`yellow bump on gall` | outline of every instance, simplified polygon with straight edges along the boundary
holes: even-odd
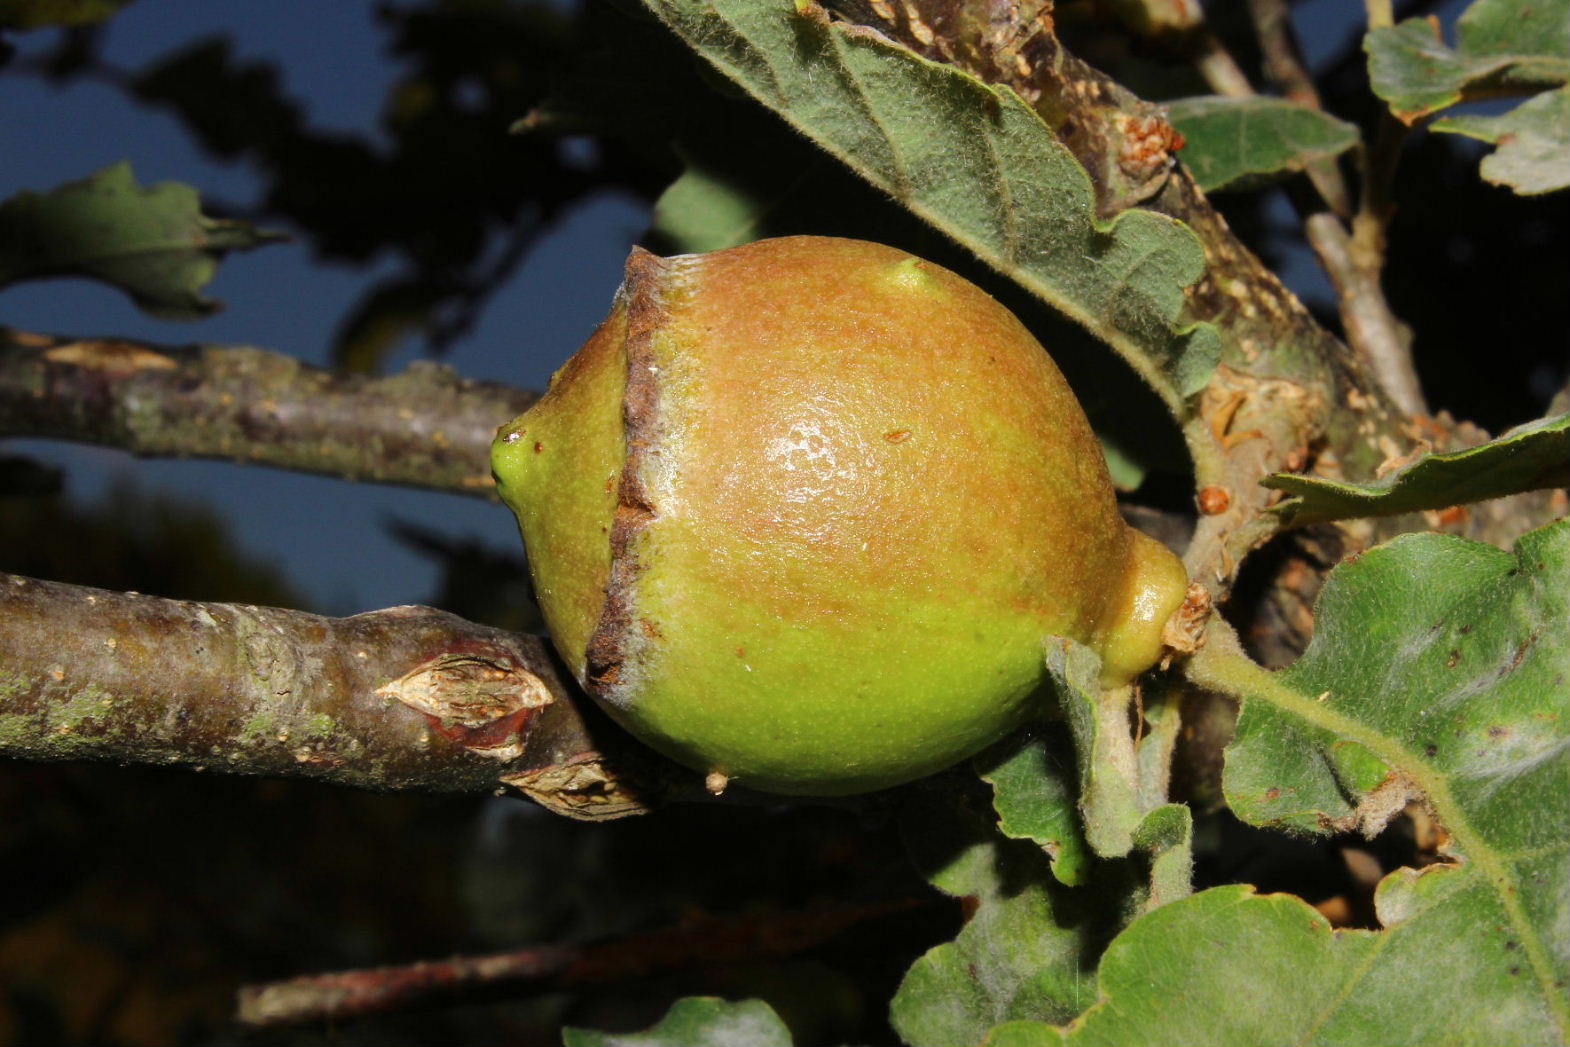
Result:
[[[900,290],[924,293],[933,293],[941,290],[941,284],[929,274],[928,267],[932,264],[913,256],[909,256],[888,267],[883,273],[886,284]]]

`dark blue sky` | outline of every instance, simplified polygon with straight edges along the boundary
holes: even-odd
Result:
[[[106,449],[27,440],[11,445],[39,459],[67,466],[72,490],[91,498],[119,477],[130,476],[141,486],[201,499],[223,512],[246,548],[282,564],[319,610],[342,614],[429,598],[437,578],[434,566],[387,537],[382,522],[393,516],[509,549],[517,540],[510,514],[502,507],[467,498],[207,462],[140,460]],[[393,268],[353,269],[316,263],[302,243],[289,243],[229,257],[208,289],[228,307],[207,320],[179,323],[145,317],[115,290],[85,280],[21,283],[0,292],[0,324],[54,333],[122,335],[178,344],[193,341],[258,345],[322,364],[336,324],[367,286]],[[305,105],[312,125],[375,136],[381,98],[400,69],[381,53],[386,37],[373,18],[374,3],[275,0],[266,4],[204,0],[140,0],[107,23],[106,58],[130,69],[212,32],[232,32],[237,59],[277,61],[286,90]],[[0,75],[0,197],[75,180],[120,159],[129,159],[140,182],[180,180],[217,199],[246,204],[260,197],[262,182],[245,166],[212,162],[193,145],[172,115],[134,105],[113,87],[83,82],[60,91],[21,75]],[[587,335],[609,305],[628,246],[643,230],[648,217],[641,204],[623,195],[590,198],[545,238],[468,338],[454,346],[448,361],[461,374],[538,388]],[[52,30],[11,37],[23,55],[51,45]],[[400,370],[422,347],[411,341],[389,367]]]

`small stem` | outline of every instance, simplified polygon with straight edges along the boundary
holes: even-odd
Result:
[[[1311,214],[1306,223],[1308,238],[1337,291],[1341,314],[1349,343],[1367,360],[1370,370],[1400,409],[1416,416],[1430,413],[1411,354],[1411,330],[1394,315],[1384,294],[1381,279],[1386,250],[1387,223],[1393,210],[1392,188],[1406,129],[1387,113],[1383,115],[1372,142],[1361,155],[1362,194],[1349,233],[1340,219],[1328,214]]]
[[[1315,109],[1323,109],[1321,98],[1301,56],[1285,0],[1249,0],[1248,7],[1258,35],[1267,75],[1288,99]],[[1334,213],[1344,215],[1351,213],[1351,197],[1339,167],[1333,157],[1312,162],[1305,171],[1321,197]]]
[[[1350,191],[1334,158],[1312,162],[1304,172],[1330,213],[1320,211],[1317,204],[1295,200],[1305,217],[1305,234],[1335,286],[1347,338],[1398,407],[1410,414],[1429,413],[1412,360],[1410,332],[1389,307],[1380,282],[1385,249],[1385,225],[1391,210],[1390,191],[1401,143],[1400,130],[1389,126],[1395,122],[1387,113],[1364,160],[1362,195],[1354,215]],[[1259,38],[1267,74],[1289,99],[1322,110],[1322,100],[1301,56],[1285,0],[1248,0],[1248,8]],[[1368,0],[1371,20],[1391,17],[1389,0]],[[1353,231],[1349,239],[1340,217],[1351,215]]]
[[[1368,363],[1369,369],[1394,402],[1405,413],[1422,416],[1429,412],[1412,359],[1410,329],[1393,315],[1380,283],[1383,253],[1383,232],[1372,229],[1361,211],[1354,221],[1354,229],[1361,229],[1363,237],[1348,233],[1342,221],[1333,214],[1323,212],[1309,216],[1305,223],[1306,235],[1337,292],[1339,306],[1348,341]]]
[[[1339,237],[1310,238],[1338,289],[1349,342],[1366,357],[1375,376],[1401,409],[1413,415],[1427,415],[1430,411],[1414,364],[1410,329],[1395,316],[1384,295],[1381,279],[1386,253],[1387,226],[1394,208],[1392,191],[1407,128],[1386,111],[1381,114],[1373,139],[1359,154],[1362,184],[1358,208],[1352,219],[1351,238],[1344,259],[1335,257],[1336,270],[1326,259],[1341,255]],[[1393,25],[1392,0],[1365,0],[1370,29]]]
[[[1249,97],[1255,93],[1247,77],[1230,53],[1216,36],[1207,30],[1203,32],[1194,60],[1196,67],[1212,90],[1217,94],[1230,97]]]
[[[1280,88],[1287,98],[1316,109],[1323,108],[1317,88],[1302,59],[1290,18],[1290,12],[1283,0],[1248,0],[1248,9],[1259,39],[1265,71],[1269,79]]]
[[[1408,134],[1407,127],[1386,111],[1381,117],[1372,142],[1363,156],[1363,192],[1358,213],[1354,219],[1354,235],[1363,250],[1382,261],[1385,249],[1385,235],[1389,219],[1394,210],[1393,187],[1402,148]]]

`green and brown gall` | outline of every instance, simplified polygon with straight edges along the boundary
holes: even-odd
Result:
[[[662,259],[635,249],[610,314],[532,409],[502,429],[492,452],[500,493],[519,518],[541,606],[558,650],[586,689],[644,742],[697,770],[770,792],[833,795],[881,788],[934,772],[994,742],[1042,711],[1045,638],[1067,635],[1100,651],[1107,686],[1122,683],[1158,660],[1161,626],[1182,601],[1186,579],[1176,556],[1121,521],[1098,444],[1072,392],[1044,350],[1009,311],[962,277],[890,247],[850,240],[791,236],[707,254]]]

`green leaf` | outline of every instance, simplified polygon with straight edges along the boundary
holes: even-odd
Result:
[[[1508,186],[1523,195],[1536,195],[1570,187],[1570,87],[1562,87],[1534,97],[1506,113],[1496,116],[1465,115],[1445,118],[1433,124],[1433,130],[1461,134],[1498,145],[1499,149],[1482,160],[1481,173],[1491,183]]]
[[[1138,489],[1146,477],[1148,470],[1138,456],[1127,449],[1115,437],[1097,430],[1097,435],[1113,486],[1119,491],[1130,493]]]
[[[193,319],[213,312],[220,304],[198,293],[216,271],[217,262],[228,252],[286,238],[281,234],[257,229],[245,222],[212,219],[202,215],[196,190],[170,181],[143,188],[136,184],[129,163],[119,162],[87,178],[41,194],[24,190],[0,204],[0,287],[24,279],[59,276],[87,276],[121,288],[146,312],[168,318]]]
[[[1570,81],[1570,3],[1565,0],[1476,0],[1458,19],[1456,47],[1445,46],[1435,20],[1415,18],[1371,31],[1365,38],[1372,88],[1401,120],[1410,123],[1464,100],[1556,87]]]
[[[1066,638],[1051,637],[1045,645],[1046,664],[1073,740],[1074,762],[1071,766],[1061,728],[1054,724],[1041,725],[1037,737],[1008,743],[985,754],[976,762],[983,778],[993,785],[1000,830],[1007,836],[1035,841],[1051,858],[1053,874],[1067,886],[1086,882],[1092,854],[1117,859],[1137,848],[1147,852],[1151,873],[1149,905],[1159,905],[1189,893],[1191,817],[1186,807],[1165,803],[1172,747],[1181,721],[1162,696],[1145,709],[1152,730],[1136,744],[1129,727],[1129,688],[1102,689],[1099,682],[1100,660],[1091,649]],[[1076,782],[1079,795],[1076,820],[1073,802]]]
[[[974,762],[982,779],[993,786],[993,805],[999,817],[998,829],[1007,837],[1035,842],[1050,857],[1052,874],[1066,886],[1080,886],[1105,868],[1097,865],[1085,838],[1076,798],[1076,766],[1073,746],[1061,723],[1042,723],[1028,735],[1011,739],[978,756]],[[1150,905],[1158,905],[1190,893],[1192,819],[1187,806],[1165,803],[1165,785],[1170,772],[1170,742],[1180,721],[1164,703],[1146,707],[1153,729],[1133,752],[1137,782],[1128,780],[1129,750],[1123,747],[1121,756],[1102,762],[1121,765],[1126,771],[1112,779],[1129,787],[1110,793],[1108,784],[1085,797],[1084,808],[1101,816],[1100,804],[1115,804],[1112,818],[1118,826],[1114,855],[1122,855],[1135,846],[1147,853],[1151,871]],[[1112,739],[1098,735],[1091,709],[1096,699],[1081,689],[1073,700],[1081,703],[1091,733],[1087,741],[1092,752],[1104,754]],[[1113,721],[1126,721],[1126,710],[1108,703]],[[1080,762],[1079,775],[1098,757]]]
[[[55,25],[72,26],[88,24],[106,19],[128,4],[131,0],[0,0],[0,30],[26,30]]]
[[[1060,1047],[1064,1042],[1063,1034],[1058,1028],[1044,1022],[1031,1020],[1019,1020],[1002,1023],[994,1027],[983,1042],[984,1047]]]
[[[1000,831],[1009,838],[1033,840],[1050,857],[1052,873],[1061,883],[1071,886],[1083,883],[1091,857],[1079,824],[1075,799],[1075,781],[1072,745],[1059,724],[1043,725],[1038,734],[1010,740],[976,758],[979,776],[993,786]]]
[[[651,1028],[637,1033],[619,1034],[569,1027],[562,1030],[565,1047],[790,1047],[793,1041],[789,1030],[768,1005],[760,1000],[730,1002],[714,997],[689,997],[676,1001],[662,1020]]]
[[[1315,607],[1316,633],[1305,654],[1289,668],[1270,674],[1237,655],[1206,648],[1189,663],[1194,679],[1245,698],[1235,741],[1227,752],[1224,787],[1229,805],[1245,821],[1312,832],[1358,827],[1372,835],[1412,800],[1425,802],[1449,834],[1456,865],[1430,868],[1384,887],[1384,912],[1410,922],[1418,944],[1381,946],[1377,964],[1363,975],[1367,998],[1380,999],[1373,986],[1421,976],[1453,988],[1427,990],[1430,998],[1466,999],[1462,1022],[1508,1021],[1513,1031],[1476,1042],[1546,1042],[1570,1038],[1570,937],[1564,933],[1570,908],[1570,717],[1564,715],[1570,660],[1570,523],[1562,521],[1521,537],[1513,554],[1484,544],[1438,534],[1404,535],[1332,571]]]
[[[1127,898],[1138,889],[1124,863],[1105,863],[1093,887],[1070,889],[1055,881],[1044,852],[1029,841],[1003,838],[983,803],[948,793],[908,813],[903,826],[914,860],[935,885],[949,894],[973,900],[973,913],[955,940],[932,948],[910,968],[891,1005],[891,1022],[904,1041],[916,1047],[977,1043],[999,1022],[1024,1018],[1066,1021],[1093,1001],[1092,976],[1096,954],[1121,919]]]
[[[690,253],[702,253],[736,246],[757,238],[763,208],[759,201],[731,180],[704,167],[689,163],[681,175],[665,189],[654,206],[653,229],[667,238],[677,250]]]
[[[1288,526],[1301,526],[1348,518],[1395,515],[1487,500],[1525,491],[1560,486],[1570,482],[1570,413],[1524,424],[1473,448],[1441,454],[1428,454],[1374,482],[1360,484],[1292,474],[1274,474],[1261,482],[1266,486],[1295,495],[1272,508]]]
[[[1253,187],[1272,177],[1300,171],[1315,161],[1334,156],[1352,147],[1360,140],[1357,128],[1320,110],[1279,98],[1204,96],[1167,102],[1169,120],[1186,140],[1180,156],[1205,191]]]
[[[1498,116],[1454,116],[1434,124],[1435,131],[1463,134],[1501,146],[1483,161],[1482,172],[1486,180],[1525,194],[1541,194],[1570,186],[1570,94],[1563,88],[1570,79],[1570,0],[1476,0],[1458,19],[1456,48],[1445,47],[1435,21],[1419,18],[1371,31],[1365,39],[1373,90],[1388,102],[1396,117],[1410,124],[1463,101],[1502,95],[1548,91]]]
[[[1522,990],[1532,984],[1496,900],[1480,896],[1464,869],[1444,865],[1391,873],[1375,895],[1384,930],[1336,929],[1298,897],[1283,894],[1259,896],[1246,884],[1213,888],[1140,917],[1105,950],[1099,974],[1100,1001],[1055,1040],[1047,1030],[1018,1023],[990,1043],[1291,1045],[1318,1044],[1547,1044],[1563,1042],[1546,1001]]]
[[[1105,223],[1094,214],[1090,177],[1032,109],[1009,89],[992,87],[952,67],[929,61],[870,32],[831,23],[819,6],[791,0],[646,0],[651,9],[700,55],[859,175],[1115,348],[1181,414],[1183,398],[1202,386],[1219,353],[1220,338],[1212,327],[1180,328],[1185,289],[1204,273],[1205,263],[1199,239],[1181,223],[1149,211],[1134,208]]]

